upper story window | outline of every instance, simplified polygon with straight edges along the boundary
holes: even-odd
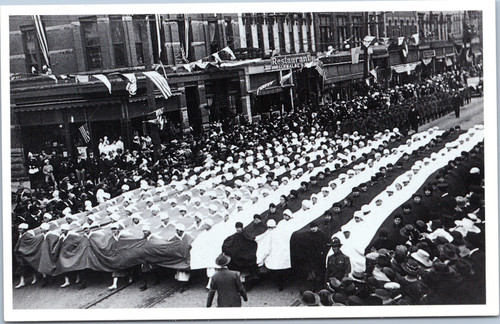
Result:
[[[89,70],[102,68],[102,62],[101,47],[99,35],[97,25],[97,20],[96,16],[91,18],[86,18],[81,20],[81,26],[83,37],[84,48],[86,59],[87,67]]]
[[[145,26],[143,22],[145,18],[144,17],[134,16],[133,19],[133,23],[134,37],[133,37],[135,45],[136,57],[136,64],[139,65],[144,65],[144,55],[143,48],[142,35],[144,31]]]
[[[123,21],[121,16],[110,16],[110,21],[111,39],[115,60],[115,67],[122,67],[127,66],[127,62],[124,31]]]
[[[40,47],[38,43],[34,26],[27,26],[25,27],[21,27],[24,52],[27,71],[29,73],[35,72],[40,72],[42,68],[43,64],[43,58]]]

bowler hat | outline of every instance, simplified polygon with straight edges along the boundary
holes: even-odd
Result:
[[[402,262],[402,266],[403,270],[409,274],[413,275],[417,275],[420,273],[420,269],[419,265],[416,261],[412,259],[408,259],[408,261],[403,263]]]

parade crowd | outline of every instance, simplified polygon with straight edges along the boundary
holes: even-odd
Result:
[[[86,159],[78,157],[74,160],[43,152],[30,160],[32,189],[20,189],[14,199],[13,220],[14,245],[31,230],[52,231],[65,238],[70,230],[89,233],[96,218],[107,222],[96,221],[97,228],[108,226],[115,236],[142,221],[136,210],[121,208],[125,216],[115,217],[117,209],[111,210],[107,202],[122,196],[131,204],[131,200],[143,201],[154,217],[174,223],[171,235],[182,241],[188,236],[210,231],[217,222],[227,222],[233,212],[242,212],[245,201],[256,206],[272,193],[281,197],[265,211],[252,208],[253,220],[248,226],[236,221],[236,232],[242,234],[237,243],[224,241],[228,258],[219,258],[217,263],[255,278],[267,255],[262,253],[265,232],[279,227],[279,223],[298,217],[322,200],[330,202],[325,213],[315,215],[288,242],[291,258],[291,271],[273,270],[280,288],[292,273],[303,281],[302,302],[307,305],[428,304],[483,303],[484,293],[473,293],[484,288],[484,153],[482,143],[477,145],[469,152],[465,151],[436,173],[436,181],[431,181],[406,204],[392,214],[393,224],[382,224],[375,238],[364,251],[366,263],[362,270],[352,267],[349,258],[341,252],[342,243],[355,231],[349,229],[349,221],[364,222],[364,214],[354,213],[373,198],[368,195],[390,185],[391,173],[394,178],[421,157],[432,163],[432,153],[462,132],[459,127],[436,136],[428,131],[429,141],[420,143],[409,152],[398,151],[399,146],[416,140],[408,134],[417,132],[420,125],[453,111],[459,117],[460,107],[471,101],[461,70],[441,74],[419,83],[384,90],[372,89],[350,101],[329,103],[319,106],[308,104],[282,116],[255,124],[223,124],[202,135],[175,140],[163,146],[160,158],[155,161],[149,139],[135,142],[133,149],[125,149],[120,139],[112,143],[106,138],[101,140],[97,157],[91,151]],[[321,189],[324,185],[332,190],[371,167],[374,175],[352,187],[345,199],[333,204]],[[307,237],[309,257],[296,252],[296,238]],[[18,257],[18,274],[23,278],[34,271]],[[184,215],[192,213],[197,215],[192,223],[183,224],[174,213]],[[156,196],[127,196],[128,192],[152,189]],[[255,257],[243,258],[236,253],[243,247],[253,249]],[[76,225],[73,215],[82,213],[92,221]],[[140,265],[142,273],[149,273],[154,267],[146,262]],[[392,154],[394,162],[382,165],[376,163]],[[291,182],[301,184],[292,190],[280,191]],[[144,226],[141,231],[147,239],[153,231]],[[178,271],[179,281],[186,281],[186,272]],[[44,224],[60,220],[56,229]],[[199,190],[198,185],[205,181],[212,185]],[[198,194],[180,194],[196,187]],[[221,216],[215,222],[202,214]],[[115,271],[114,278],[125,276],[125,271]],[[206,287],[216,290],[212,279]],[[66,275],[62,288],[70,284]],[[238,197],[231,188],[241,189]],[[311,176],[317,166],[324,168]],[[344,236],[332,238],[336,232]],[[117,288],[115,279],[110,288]],[[165,208],[157,207],[164,201]],[[240,295],[245,298],[244,287]]]

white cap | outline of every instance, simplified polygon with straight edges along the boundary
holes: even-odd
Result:
[[[44,230],[49,230],[50,228],[50,224],[46,223],[42,223],[40,226],[41,229]]]
[[[185,231],[185,226],[182,224],[176,224],[175,226],[176,230],[183,231]]]
[[[476,167],[474,167],[470,169],[470,174],[478,174],[480,173],[480,169]]]
[[[276,227],[276,221],[273,219],[269,219],[266,224],[268,228],[269,227]]]
[[[66,224],[62,224],[60,228],[62,229],[60,230],[69,230],[70,229],[69,224],[65,223]]]
[[[26,223],[22,223],[17,227],[20,229],[28,229],[29,227],[30,226]]]

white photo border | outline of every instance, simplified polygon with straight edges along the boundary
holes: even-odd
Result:
[[[495,1],[469,1],[414,1],[292,2],[266,2],[226,3],[166,4],[55,5],[3,6],[0,13],[1,47],[1,96],[3,109],[1,113],[2,149],[3,156],[2,163],[3,241],[4,321],[67,321],[128,320],[191,320],[224,319],[359,318],[396,317],[426,317],[497,316],[499,312],[498,234],[497,113]],[[222,13],[255,12],[255,8],[259,8],[258,12],[296,12],[380,11],[382,7],[388,11],[405,11],[420,10],[433,11],[478,10],[483,12],[484,125],[486,152],[485,167],[486,209],[487,215],[486,240],[486,305],[433,306],[383,306],[383,310],[378,306],[338,307],[259,307],[237,308],[169,308],[167,313],[164,309],[149,309],[145,312],[129,309],[76,310],[72,309],[28,310],[13,309],[12,264],[12,247],[10,227],[11,199],[10,116],[9,45],[9,16],[35,14],[41,15],[80,14],[103,14],[173,12],[186,13]]]

